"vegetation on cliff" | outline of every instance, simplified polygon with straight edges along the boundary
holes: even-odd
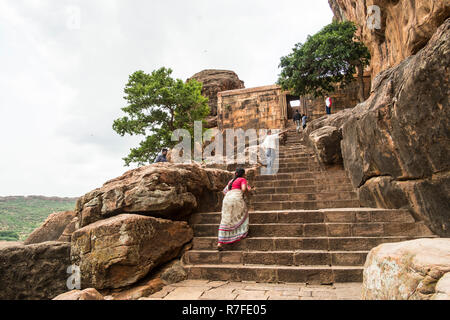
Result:
[[[278,82],[284,90],[289,90],[295,95],[305,95],[312,94],[317,97],[322,96],[334,91],[336,83],[340,83],[341,87],[354,81],[354,74],[358,72],[358,78],[360,86],[359,94],[359,98],[361,102],[365,100],[364,93],[364,83],[363,78],[364,68],[370,64],[370,53],[366,46],[361,42],[355,40],[356,25],[353,22],[347,21],[345,22],[334,22],[326,26],[316,34],[312,36],[308,36],[307,40],[304,44],[300,43],[296,44],[291,54],[281,58],[280,66],[282,69]]]
[[[126,134],[146,136],[139,147],[131,149],[129,155],[123,159],[127,167],[132,163],[143,165],[151,163],[163,147],[173,147],[177,142],[170,141],[173,131],[177,129],[186,129],[194,136],[194,121],[204,121],[211,111],[208,105],[208,99],[202,96],[202,84],[195,80],[185,82],[171,77],[172,70],[163,67],[148,74],[142,71],[137,71],[131,75],[124,91],[128,105],[122,109],[127,115],[114,121],[113,129],[122,136]]]

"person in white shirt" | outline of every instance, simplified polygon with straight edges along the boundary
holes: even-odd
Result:
[[[289,130],[286,130],[282,132],[274,134],[272,134],[270,128],[267,133],[267,135],[264,141],[261,146],[265,151],[266,152],[267,164],[267,171],[269,175],[274,173],[273,172],[273,165],[277,155],[277,140],[279,137],[279,135],[284,133],[288,131]]]
[[[331,111],[332,101],[330,97],[327,97],[325,101],[326,105],[326,112],[327,114],[331,114]]]

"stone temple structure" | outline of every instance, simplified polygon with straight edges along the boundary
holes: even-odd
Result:
[[[282,129],[286,127],[297,108],[301,113],[307,115],[309,120],[320,118],[326,114],[325,107],[325,97],[298,96],[294,96],[277,85],[271,85],[252,88],[246,88],[223,91],[217,93],[217,123],[219,130],[231,128],[240,128],[245,130],[250,128],[257,129],[269,128],[272,129]],[[358,84],[356,81],[343,88],[338,87],[335,92],[329,95],[333,101],[332,112],[334,113],[347,108],[353,108],[358,102]],[[369,96],[371,79],[370,75],[366,74],[364,78],[365,86],[365,96]],[[291,102],[297,101],[296,105]]]

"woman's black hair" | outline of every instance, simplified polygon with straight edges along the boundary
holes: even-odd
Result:
[[[245,173],[245,169],[241,168],[237,168],[235,172],[235,177],[230,183],[228,186],[228,190],[231,190],[232,186],[232,185],[235,181],[237,179],[243,177]]]

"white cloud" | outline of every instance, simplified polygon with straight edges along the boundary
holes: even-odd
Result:
[[[173,68],[175,77],[185,79],[204,69],[211,68],[234,70],[248,87],[271,84],[277,80],[279,59],[290,52],[296,42],[305,41],[307,34],[312,34],[331,21],[332,15],[326,0],[314,1],[281,0],[277,1],[248,0],[244,1],[178,0],[155,1],[83,0],[30,0],[26,1],[0,0],[0,195],[35,194],[66,196],[80,196],[126,171],[122,159],[141,140],[136,137],[121,137],[112,130],[112,121],[122,115],[120,108],[124,106],[123,89],[129,75],[139,69],[149,72],[162,66]],[[68,10],[71,6],[80,7],[80,17],[73,17],[73,10]],[[79,28],[71,28],[75,20],[79,18]]]

